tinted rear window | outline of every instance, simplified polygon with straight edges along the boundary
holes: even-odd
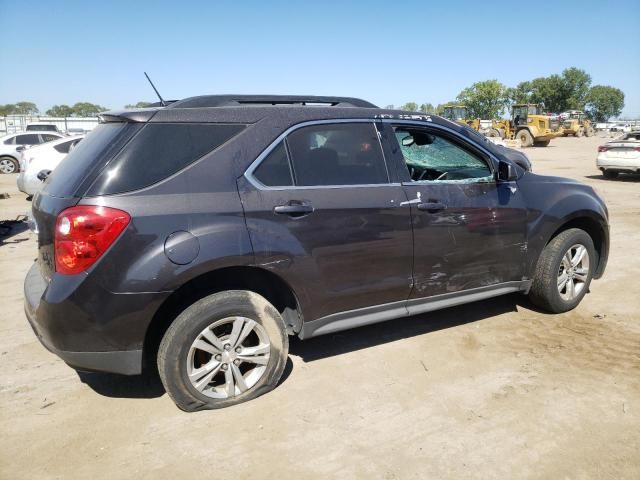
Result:
[[[76,196],[83,193],[77,191],[83,180],[111,153],[111,149],[123,139],[127,138],[139,128],[138,124],[116,123],[107,123],[98,126],[66,156],[47,180],[44,191],[50,195],[63,197]]]
[[[105,195],[141,189],[169,177],[223,144],[244,129],[246,125],[218,124],[147,124],[107,167],[90,190],[90,195]]]

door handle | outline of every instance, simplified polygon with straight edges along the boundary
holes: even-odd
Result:
[[[312,213],[314,209],[311,205],[299,203],[291,203],[283,205],[275,206],[274,213],[278,214],[282,214],[294,216],[301,216]]]
[[[427,211],[433,213],[446,209],[446,205],[442,203],[438,202],[424,202],[426,203],[421,203],[417,205],[418,210]]]

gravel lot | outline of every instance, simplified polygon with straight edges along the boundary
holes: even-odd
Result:
[[[572,177],[593,185],[607,201],[611,216],[612,246],[608,269],[576,310],[558,316],[533,311],[522,296],[514,295],[300,342],[293,341],[284,380],[275,391],[247,404],[223,410],[188,414],[179,411],[154,379],[94,374],[77,374],[39,344],[25,319],[22,306],[22,280],[36,254],[36,238],[23,229],[0,243],[0,478],[180,478],[192,474],[207,478],[398,478],[559,478],[640,479],[640,225],[640,176],[605,181],[594,167],[595,151],[602,138],[559,138],[547,148],[527,149],[536,172]],[[14,218],[31,207],[15,186],[15,175],[0,175],[0,192],[9,192],[12,198],[0,201],[0,219]]]

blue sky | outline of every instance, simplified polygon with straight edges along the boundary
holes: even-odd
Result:
[[[382,106],[410,101],[440,103],[454,99],[461,89],[476,81],[495,78],[511,87],[526,79],[557,73],[572,65],[590,72],[594,83],[616,86],[627,94],[624,114],[640,118],[640,0],[537,2],[544,7],[527,12],[512,2],[452,1],[346,1],[321,0],[313,2],[255,1],[58,1],[0,0],[0,66],[0,104],[31,99],[44,111],[53,104],[89,101],[113,108],[154,97],[141,72],[148,71],[166,99],[209,93],[276,93],[360,96]]]

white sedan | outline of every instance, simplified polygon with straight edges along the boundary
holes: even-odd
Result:
[[[63,138],[45,144],[26,149],[21,152],[20,164],[22,168],[17,180],[17,185],[20,191],[32,196],[41,189],[43,185],[43,181],[38,178],[38,174],[44,170],[49,172],[53,171],[74,146],[84,137],[82,136],[72,136]]]
[[[632,131],[623,135],[623,136],[608,142],[604,145],[598,147],[598,154],[596,164],[598,169],[600,169],[605,177],[610,178],[616,178],[619,173],[640,173],[640,131]]]
[[[63,134],[56,132],[39,132],[28,132],[16,133],[7,135],[0,138],[0,173],[5,174],[16,173],[20,170],[19,161],[19,152],[22,148],[37,145],[56,140],[62,138],[66,138]]]

